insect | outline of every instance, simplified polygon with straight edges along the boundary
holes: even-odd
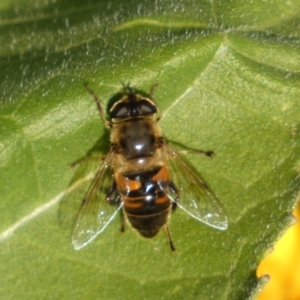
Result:
[[[112,105],[109,111],[109,118],[106,118],[98,96],[86,85],[87,91],[93,96],[102,119],[106,127],[110,132],[110,150],[103,159],[85,195],[74,222],[72,232],[72,242],[76,250],[83,248],[99,235],[109,224],[119,212],[123,212],[122,231],[124,230],[126,220],[143,236],[147,238],[153,237],[164,227],[171,250],[175,251],[168,224],[169,215],[178,206],[195,219],[217,229],[223,230],[227,229],[228,223],[226,213],[215,195],[201,178],[196,175],[177,152],[166,142],[157,124],[162,115],[153,98],[154,91],[158,84],[156,83],[151,89],[148,97],[138,93],[129,85],[124,87],[124,92],[121,98]]]

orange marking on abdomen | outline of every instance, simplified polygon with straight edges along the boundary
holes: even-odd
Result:
[[[135,180],[130,180],[121,174],[120,174],[115,178],[118,188],[118,190],[123,191],[128,191],[137,190],[141,187],[141,183]]]
[[[168,182],[170,181],[169,170],[167,166],[162,166],[158,173],[152,177],[152,180],[157,182],[161,181]]]
[[[133,200],[128,200],[127,196],[126,198],[125,196],[124,202],[124,206],[127,208],[139,208],[143,206],[144,205],[143,200],[144,199],[135,200],[131,201]]]
[[[162,204],[170,200],[169,199],[165,194],[163,197],[156,198],[155,200],[155,204]]]

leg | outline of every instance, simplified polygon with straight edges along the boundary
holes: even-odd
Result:
[[[82,163],[82,162],[89,161],[96,161],[100,162],[100,161],[105,159],[106,156],[103,156],[98,158],[94,157],[84,157],[79,159],[75,161],[68,166],[71,168],[73,168],[78,165]]]
[[[175,252],[176,250],[173,244],[171,237],[169,228],[167,224],[165,225],[164,226],[164,227],[168,240],[170,247],[172,252]]]
[[[105,118],[105,114],[101,105],[100,100],[96,94],[92,91],[88,85],[89,84],[85,84],[85,87],[88,92],[92,95],[96,103],[98,110],[103,121],[105,125],[108,129],[111,129],[112,126],[110,121],[109,121]]]
[[[121,230],[119,230],[123,233],[125,230],[125,218],[124,213],[122,208],[121,213],[121,223],[122,221],[121,226]]]
[[[115,180],[114,180],[110,186],[106,194],[105,200],[111,205],[115,205],[119,203],[119,194],[117,188],[117,186]]]
[[[213,151],[205,151],[197,149],[193,149],[188,147],[185,145],[173,140],[170,140],[166,141],[162,136],[160,141],[161,143],[160,147],[161,146],[166,145],[168,149],[171,156],[175,156],[176,152],[180,154],[186,155],[187,154],[196,154],[205,156],[210,158],[214,158],[215,154],[215,152]],[[186,149],[184,150],[174,150],[171,146],[170,147],[168,142],[169,142],[174,145],[176,145],[182,149]]]
[[[172,213],[175,212],[176,208],[177,208],[177,204],[179,201],[179,197],[180,193],[179,190],[178,190],[172,180],[169,184],[169,188],[174,194],[175,192],[176,197],[172,203],[171,211]]]
[[[214,151],[210,151],[194,150],[180,150],[182,151],[177,151],[178,153],[186,155],[187,154],[197,154],[209,157],[209,158],[213,158],[215,155]]]
[[[152,101],[153,99],[154,92],[157,87],[159,84],[157,81],[151,88],[150,90],[149,97]],[[157,105],[158,116],[156,120],[157,122],[162,118],[162,114],[158,106]]]
[[[151,88],[150,91],[149,97],[152,101],[153,99],[154,92],[157,87],[159,84],[157,81]]]
[[[171,212],[174,213],[177,207],[177,202],[179,201],[173,201],[172,204],[171,208]]]

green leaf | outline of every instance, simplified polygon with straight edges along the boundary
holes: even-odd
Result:
[[[299,133],[300,57],[299,2],[295,0],[266,2],[258,1],[117,1],[7,1],[0,4],[0,129],[1,260],[0,273],[2,279],[1,293],[7,299],[237,299],[254,298],[261,286],[255,275],[255,269],[266,252],[289,225],[299,186],[296,178],[300,152]],[[74,251],[70,241],[70,229],[61,229],[58,219],[59,203],[74,174],[67,166],[91,151],[100,141],[102,154],[108,149],[109,139],[92,99],[83,86],[87,82],[100,97],[103,105],[129,80],[131,85],[147,92],[155,81],[161,82],[154,96],[165,116],[160,122],[165,135],[170,139],[194,149],[213,150],[217,155],[212,159],[195,155],[187,155],[188,161],[202,176],[219,197],[226,208],[229,220],[229,230],[220,232],[197,222],[178,209],[170,219],[170,226],[177,253],[171,255],[164,232],[152,239],[146,240],[128,226],[124,234],[118,233],[122,221],[117,217],[100,237],[80,252]],[[81,199],[74,199],[74,207],[79,206]]]

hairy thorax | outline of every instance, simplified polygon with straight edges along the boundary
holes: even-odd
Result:
[[[153,165],[159,164],[160,150],[159,151],[160,143],[160,131],[155,121],[151,119],[148,120],[143,118],[139,119],[129,120],[125,122],[114,124],[111,137],[111,142],[116,147],[117,161],[114,162],[115,166],[117,164],[119,171],[120,169],[131,171],[145,169],[147,169]]]

